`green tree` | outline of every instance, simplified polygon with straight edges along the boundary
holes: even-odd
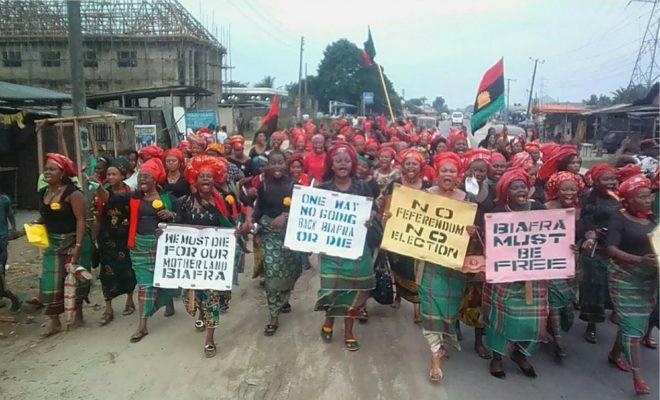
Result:
[[[440,96],[437,96],[434,100],[432,104],[432,106],[436,111],[439,114],[444,112],[447,113],[449,112],[449,109],[444,98]]]
[[[586,105],[596,107],[606,107],[612,105],[612,99],[606,95],[602,94],[600,95],[592,94],[589,99],[583,101]]]
[[[620,88],[612,92],[611,91],[613,104],[632,103],[637,100],[644,98],[647,94],[649,89],[644,85],[637,85],[626,88]]]
[[[265,76],[262,80],[254,84],[254,87],[268,88],[272,88],[274,87],[274,83],[276,78],[272,76]]]
[[[249,83],[247,82],[243,82],[231,80],[224,83],[223,86],[228,87],[247,87]]]

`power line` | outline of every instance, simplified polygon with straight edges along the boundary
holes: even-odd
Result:
[[[658,0],[653,0],[650,15],[642,41],[639,50],[631,76],[628,87],[639,85],[645,85],[649,88],[653,82],[657,80],[659,68],[655,58],[658,41],[658,37],[660,30],[660,8],[658,5]],[[630,0],[639,2],[652,3],[648,0]]]

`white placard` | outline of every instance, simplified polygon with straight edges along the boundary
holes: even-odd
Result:
[[[231,290],[232,285],[236,243],[236,237],[233,229],[209,227],[201,228],[182,225],[167,225],[158,240],[154,274],[154,286],[168,288],[210,289],[223,291]]]
[[[292,250],[311,253],[317,253],[349,259],[357,259],[362,256],[367,232],[366,223],[370,217],[373,200],[367,197],[345,194],[311,187],[295,185],[292,196],[284,245]]]

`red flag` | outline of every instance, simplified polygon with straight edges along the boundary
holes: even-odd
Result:
[[[257,133],[264,132],[268,139],[277,129],[280,99],[279,101],[279,95],[275,95],[272,102],[271,107],[268,113],[264,116],[262,121],[263,123],[261,128],[255,132],[255,138]]]

